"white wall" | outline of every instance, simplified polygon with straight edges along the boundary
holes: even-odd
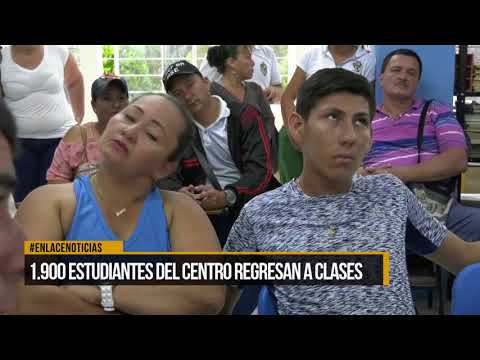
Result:
[[[91,102],[91,85],[95,79],[99,77],[103,72],[102,62],[101,45],[79,45],[80,53],[80,61],[81,65],[80,68],[84,79],[85,95],[85,114],[83,122],[87,122],[96,121],[96,116],[92,109],[90,102]]]

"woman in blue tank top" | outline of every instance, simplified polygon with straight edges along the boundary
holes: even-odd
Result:
[[[66,240],[87,240],[91,239],[114,240],[120,240],[119,236],[112,229],[109,224],[115,224],[123,220],[127,217],[127,206],[117,211],[110,210],[111,206],[109,200],[105,199],[99,184],[102,173],[93,175],[80,177],[74,181],[74,187],[76,199],[76,208],[70,229],[66,235]],[[165,213],[162,195],[158,188],[153,187],[140,205],[141,209],[136,221],[134,230],[130,231],[130,235],[125,235],[120,239],[124,241],[124,251],[147,252],[166,252],[171,250],[167,221]],[[129,210],[134,211],[133,205]]]
[[[159,190],[154,185],[155,181],[172,173],[191,141],[193,132],[191,114],[176,100],[166,94],[144,96],[137,99],[110,120],[100,140],[100,149],[102,160],[99,170],[95,175],[80,177],[72,184],[47,185],[37,189],[27,197],[18,211],[16,218],[25,231],[28,239],[49,240],[123,240],[125,251],[144,252],[174,251],[179,252],[216,252],[221,251],[215,232],[203,210],[190,198],[180,193]],[[219,313],[226,297],[224,286],[135,286],[119,285],[114,288],[112,294],[117,312],[131,314],[188,314]],[[17,313],[42,314],[103,314],[104,310],[100,304],[100,291],[97,286],[22,286],[17,307]],[[48,298],[49,302],[40,300]]]

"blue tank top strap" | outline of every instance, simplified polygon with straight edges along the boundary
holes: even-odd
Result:
[[[166,252],[171,251],[167,220],[165,215],[163,198],[158,188],[154,188],[148,195],[145,200],[135,229],[129,239],[124,240],[124,251],[141,252]],[[95,194],[91,185],[89,176],[82,176],[75,179],[74,183],[74,187],[76,199],[76,207],[72,224],[66,236],[66,240],[119,240],[106,221],[96,199]]]

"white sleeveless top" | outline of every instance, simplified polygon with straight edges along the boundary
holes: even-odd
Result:
[[[57,45],[44,45],[44,56],[42,61],[35,69],[31,70],[21,67],[12,60],[10,46],[2,50],[3,58],[0,69],[2,84],[5,96],[4,100],[15,117],[18,129],[18,137],[39,139],[60,138],[75,124],[74,114],[65,92],[64,83],[64,70],[69,54],[67,49]]]

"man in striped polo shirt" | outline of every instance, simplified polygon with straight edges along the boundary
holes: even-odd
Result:
[[[386,172],[395,175],[406,184],[431,182],[435,181],[446,187],[450,180],[466,170],[468,161],[466,140],[464,132],[450,108],[445,104],[435,101],[431,103],[426,114],[423,141],[419,158],[418,154],[417,139],[419,121],[425,101],[414,97],[421,77],[422,69],[421,59],[414,51],[407,49],[398,49],[387,55],[383,61],[380,78],[384,96],[384,103],[378,105],[372,125],[373,145],[371,150],[364,159],[363,168],[360,173],[364,175]],[[454,200],[447,217],[446,224],[447,228],[466,241],[480,240],[480,208],[464,206]]]

